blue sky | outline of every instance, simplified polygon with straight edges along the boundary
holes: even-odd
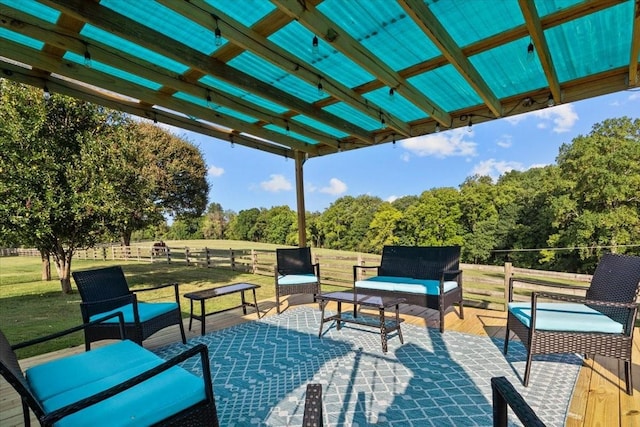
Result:
[[[473,125],[472,129],[462,128],[419,137],[362,149],[347,151],[309,160],[304,164],[305,206],[307,211],[323,211],[337,199],[344,196],[372,195],[388,201],[407,195],[419,195],[426,190],[438,187],[457,187],[468,177],[475,174],[488,175],[496,179],[503,173],[512,170],[526,170],[532,167],[553,164],[561,144],[571,142],[576,136],[588,134],[594,124],[609,118],[623,117],[640,118],[640,90],[629,90],[574,103],[561,105],[511,117]],[[208,178],[211,188],[208,201],[220,203],[225,210],[229,209],[237,212],[254,207],[263,208],[285,205],[296,211],[295,176],[295,164],[293,160],[238,145],[232,147],[229,142],[173,128],[173,132],[188,139],[201,149],[209,171]]]

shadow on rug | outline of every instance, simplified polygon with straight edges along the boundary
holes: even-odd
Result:
[[[308,383],[322,383],[324,419],[324,426],[492,426],[492,413],[490,377],[506,375],[548,426],[563,425],[582,359],[575,355],[535,356],[529,386],[525,388],[520,384],[526,358],[525,348],[518,342],[510,342],[507,358],[502,354],[503,340],[477,336],[450,331],[440,334],[438,330],[403,324],[404,345],[396,336],[389,337],[389,350],[387,354],[382,353],[379,331],[347,325],[337,332],[335,325],[326,324],[322,339],[318,338],[320,311],[309,307],[292,308],[280,315],[249,322],[189,340],[187,347],[201,342],[209,347],[213,383],[220,426],[298,426],[302,424],[305,390]],[[181,343],[154,350],[160,357],[169,358],[186,348]],[[187,361],[183,366],[201,376],[201,366],[194,361]]]

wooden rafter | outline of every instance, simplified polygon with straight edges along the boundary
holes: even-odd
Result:
[[[307,63],[303,63],[299,59],[258,33],[240,23],[202,0],[190,0],[190,2],[177,2],[170,0],[159,0],[160,3],[206,28],[213,30],[217,25],[226,39],[243,49],[248,50],[290,74],[294,75],[312,85],[317,85],[320,80],[323,86],[323,91],[370,117],[378,120],[381,107],[377,106],[338,81]],[[409,136],[409,125],[396,117],[387,113],[387,125],[403,135]],[[217,24],[212,21],[211,14],[218,17]],[[361,138],[365,141],[372,142],[369,136]]]
[[[381,60],[350,36],[348,32],[338,26],[321,13],[309,5],[304,5],[295,0],[272,0],[280,9],[296,19],[314,33],[322,36],[330,44],[376,77],[386,85],[393,89],[417,107],[431,116],[443,125],[448,125],[451,119],[448,113],[435,103],[429,99],[416,88],[394,71]],[[326,37],[329,33],[332,37]],[[387,114],[381,111],[381,115]]]
[[[539,59],[546,77],[551,94],[556,104],[563,102],[559,80],[553,62],[548,44],[545,37],[542,25],[533,0],[518,0],[525,20],[525,24],[531,37],[535,52],[537,52]]]
[[[140,45],[182,63],[186,63],[192,68],[204,74],[209,74],[250,92],[320,121],[350,134],[360,133],[361,129],[346,121],[274,87],[251,76],[227,65],[214,58],[209,57],[156,31],[141,25],[134,21],[98,4],[81,0],[43,0],[41,1],[61,11]]]
[[[461,49],[438,20],[423,0],[401,0],[400,3],[407,13],[438,48],[446,59],[451,63],[476,92],[495,116],[496,117],[502,116],[502,108],[499,101],[484,79],[463,53]]]
[[[629,86],[640,86],[639,67],[640,65],[638,61],[640,54],[640,0],[636,0],[634,9],[634,13],[632,35],[632,43],[630,51],[629,72]]]

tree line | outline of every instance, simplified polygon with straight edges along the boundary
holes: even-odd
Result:
[[[297,246],[297,214],[287,206],[248,209],[237,212],[224,209],[218,202],[207,203],[206,166],[200,150],[189,141],[155,125],[94,104],[56,94],[45,97],[42,90],[0,79],[0,246],[36,247],[43,258],[43,277],[49,277],[49,257],[53,257],[65,293],[70,291],[71,262],[75,250],[100,243],[117,241],[128,246],[131,240],[231,239]],[[560,148],[555,164],[522,172],[514,171],[504,174],[495,182],[488,176],[471,176],[457,188],[436,188],[389,202],[369,195],[340,197],[323,212],[306,212],[307,241],[314,247],[377,253],[387,244],[416,245],[462,245],[463,261],[479,263],[503,262],[505,251],[517,266],[580,272],[592,271],[602,250],[639,253],[640,236],[640,119],[621,117],[595,124],[588,135],[578,136]],[[579,250],[518,252],[520,248],[579,248]],[[174,218],[169,226],[166,217]]]
[[[473,263],[501,263],[508,260],[521,267],[576,272],[592,272],[603,251],[640,254],[640,120],[623,117],[595,124],[588,135],[581,135],[560,147],[555,164],[523,171],[512,171],[502,175],[495,183],[489,176],[471,176],[457,188],[434,188],[414,196],[407,196],[390,202],[368,195],[340,197],[323,212],[306,212],[308,242],[316,247],[373,253],[380,253],[384,245],[461,245],[463,261]],[[287,206],[243,210],[237,213],[224,210],[219,203],[211,203],[203,217],[176,220],[170,227],[148,229],[135,235],[139,239],[149,239],[161,234],[168,239],[231,239],[292,245],[297,245],[297,214]]]

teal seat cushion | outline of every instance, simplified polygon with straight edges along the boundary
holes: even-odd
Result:
[[[176,310],[178,307],[177,303],[173,302],[159,303],[152,303],[138,302],[138,311],[141,323],[163,314]],[[116,312],[122,312],[123,314],[125,323],[134,323],[133,304],[127,304],[116,309],[91,316],[90,319],[92,321]],[[116,323],[119,321],[118,316],[105,321],[105,323]]]
[[[146,352],[140,352],[140,346],[126,339],[110,345],[96,348],[90,351],[52,361],[27,369],[25,373],[27,380],[37,397],[42,400],[46,400],[52,396],[80,387],[111,375],[118,371],[127,369],[131,366],[137,366],[157,361],[153,354]]]
[[[583,304],[575,303],[538,303],[536,313],[536,329],[552,331],[589,332],[612,333],[623,333],[623,325],[594,309]],[[512,302],[508,304],[508,310],[525,325],[531,327],[531,304],[527,302]]]
[[[400,292],[431,295],[439,295],[439,286],[440,282],[438,280],[416,279],[407,277],[391,276],[374,276],[354,283],[357,288],[364,288],[378,290],[383,290],[393,292]],[[457,281],[444,281],[444,292],[447,292],[458,287]]]
[[[291,285],[308,284],[317,283],[318,281],[317,277],[313,274],[298,274],[294,275],[282,275],[278,277],[278,285]]]
[[[112,387],[138,375],[143,372],[161,364],[165,361],[153,353],[130,341],[125,340],[83,353],[45,363],[26,370],[26,376],[34,392],[47,413]],[[55,426],[133,426],[154,424],[205,399],[205,393],[203,380],[181,368],[174,367],[122,393],[60,420]]]
[[[64,418],[54,425],[58,427],[77,427],[89,425],[93,427],[136,426],[145,426],[155,424],[204,400],[206,396],[202,379],[178,367],[174,367],[148,380],[110,398]],[[127,379],[123,373],[74,389],[50,398],[43,402],[44,409],[49,412],[104,390]]]

